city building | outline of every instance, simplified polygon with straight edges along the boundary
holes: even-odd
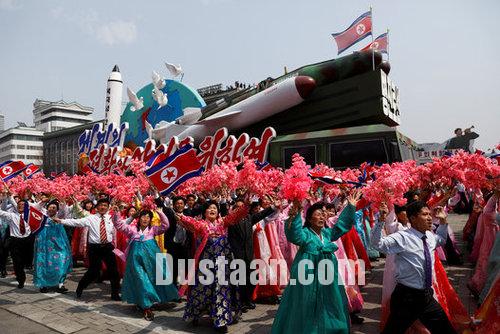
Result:
[[[66,102],[62,100],[54,102],[36,99],[33,105],[34,106],[33,113],[34,126],[28,126],[24,123],[18,121],[18,126],[5,130],[0,133],[0,163],[7,160],[21,160],[26,164],[31,163],[42,166],[44,157],[44,146],[43,141],[44,133],[59,132],[53,138],[66,135],[59,130],[68,128],[84,126],[92,122],[92,116],[93,108],[82,105],[76,102]],[[56,156],[55,161],[59,164],[68,160],[67,156]],[[4,116],[0,114],[0,124],[2,131],[4,124]],[[60,145],[57,152],[67,153],[68,147],[64,146],[64,150],[62,150]],[[69,138],[61,138],[63,142],[69,141]]]
[[[76,102],[66,102],[62,100],[54,102],[36,99],[33,105],[34,106],[33,113],[35,127],[44,132],[50,132],[81,125],[87,123],[92,122],[92,117],[91,115],[94,109],[91,107],[84,106]]]
[[[64,172],[69,175],[76,174],[78,169],[78,161],[79,157],[78,153],[79,149],[78,144],[78,137],[86,130],[92,128],[94,124],[104,122],[104,120],[100,120],[95,122],[92,122],[77,126],[56,131],[46,132],[43,136],[43,169],[45,174],[49,175],[54,172],[57,173]]]
[[[9,160],[22,160],[25,164],[32,163],[38,165],[42,165],[43,153],[43,141],[42,143],[43,132],[33,127],[29,127],[23,123],[18,123],[18,126],[5,130],[0,133],[0,163]]]
[[[5,116],[2,114],[0,114],[0,132],[4,131],[5,129]]]

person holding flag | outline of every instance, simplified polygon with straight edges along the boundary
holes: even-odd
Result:
[[[44,225],[40,232],[36,234],[35,241],[35,254],[34,263],[33,282],[36,287],[40,288],[40,292],[45,293],[49,291],[48,287],[57,287],[55,291],[59,293],[65,293],[69,290],[63,286],[67,274],[71,271],[72,263],[71,247],[65,231],[64,227],[54,222],[54,219],[59,210],[59,204],[57,200],[53,200],[48,203],[46,208],[47,216],[44,220]]]

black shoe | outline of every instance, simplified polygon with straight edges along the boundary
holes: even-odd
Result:
[[[40,287],[40,292],[43,293],[47,293],[48,292],[48,288],[46,287],[42,287],[41,289]]]
[[[7,272],[4,270],[5,271],[1,271],[0,276],[0,278],[5,278],[7,276]]]
[[[24,288],[24,284],[26,283],[22,282],[19,282],[17,288],[19,289],[23,289]]]
[[[83,290],[78,288],[76,290],[76,298],[79,299],[83,296],[82,295]]]
[[[356,324],[362,324],[364,322],[364,318],[358,316],[357,314],[351,313],[350,315],[351,323]]]
[[[55,290],[58,293],[62,294],[66,294],[68,291],[68,289],[63,286],[59,287]]]
[[[121,298],[119,294],[112,294],[111,297],[112,300],[115,301],[121,301]]]
[[[222,326],[220,327],[216,327],[215,330],[219,333],[228,333],[228,327],[226,326]]]
[[[148,321],[153,321],[154,317],[154,313],[149,309],[148,309],[144,311],[144,319]]]
[[[246,313],[250,310],[249,309],[246,305],[244,306],[243,306],[241,310],[243,312],[241,313]]]
[[[251,302],[246,305],[248,308],[249,309],[255,309],[256,307],[255,303]]]

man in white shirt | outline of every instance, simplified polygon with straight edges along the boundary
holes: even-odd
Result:
[[[22,289],[24,286],[26,278],[25,271],[25,267],[32,264],[31,263],[30,255],[33,251],[29,249],[32,248],[33,244],[30,237],[31,233],[30,226],[24,219],[24,206],[29,204],[23,201],[19,201],[17,204],[17,211],[11,212],[0,210],[0,217],[4,223],[7,223],[9,227],[10,236],[9,240],[10,252],[12,258],[16,279],[18,283],[18,288]]]
[[[447,227],[446,214],[442,207],[437,207],[434,216],[439,219],[440,223],[435,235],[431,232],[433,227],[431,211],[424,202],[416,201],[407,205],[407,215],[412,227],[394,233],[382,238],[382,231],[387,212],[380,210],[380,218],[372,230],[371,241],[372,246],[381,252],[387,254],[395,254],[395,266],[396,272],[395,276],[397,284],[391,296],[390,315],[383,333],[404,333],[412,325],[415,320],[420,320],[431,333],[456,333],[440,304],[433,298],[432,279],[435,247],[445,244],[447,236]]]
[[[119,294],[120,286],[120,282],[115,255],[113,251],[114,247],[112,242],[115,231],[111,216],[108,213],[110,201],[106,198],[102,198],[97,201],[96,209],[97,213],[80,219],[62,219],[54,218],[53,220],[67,226],[80,227],[89,227],[88,239],[89,268],[80,281],[77,288],[76,293],[77,298],[80,298],[84,289],[92,282],[98,278],[102,262],[105,262],[111,285],[111,299],[117,301],[121,300]]]
[[[7,275],[6,266],[9,253],[8,241],[9,239],[9,227],[7,222],[2,218],[0,218],[0,278],[5,278]],[[9,193],[8,189],[4,187],[0,194],[0,206],[1,210],[9,212],[17,212],[17,203]]]

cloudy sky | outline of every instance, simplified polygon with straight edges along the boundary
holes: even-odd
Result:
[[[451,136],[453,128],[474,125],[480,135],[475,146],[485,150],[500,142],[500,59],[500,50],[497,26],[500,0],[468,1],[459,0],[451,1],[399,1],[395,0],[349,1],[323,0],[308,1],[284,0],[176,0],[124,1],[0,0],[0,110],[6,117],[7,127],[22,121],[32,125],[32,105],[35,99],[76,101],[95,108],[94,120],[103,117],[106,79],[115,63],[120,66],[125,85],[137,90],[150,82],[152,69],[167,75],[163,62],[180,63],[186,71],[184,82],[195,88],[217,83],[230,84],[236,80],[251,83],[282,74],[284,65],[290,70],[303,65],[336,57],[337,48],[329,34],[344,29],[359,15],[373,6],[374,31],[377,35],[390,28],[390,47],[391,77],[401,91],[402,132],[418,142],[442,142]],[[367,40],[348,50],[345,55],[366,45]]]

